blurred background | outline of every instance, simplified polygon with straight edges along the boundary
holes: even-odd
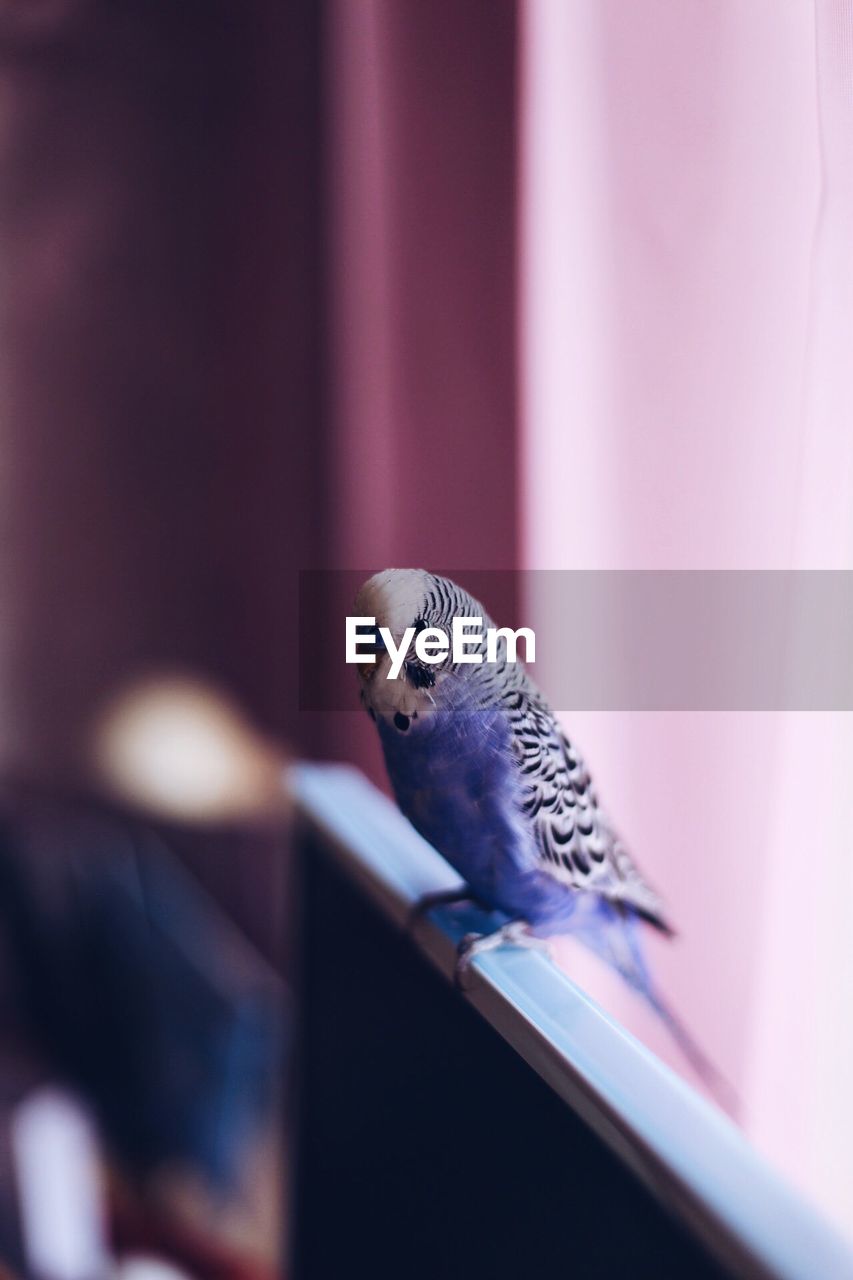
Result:
[[[853,446],[848,341],[853,315],[853,9],[847,0],[716,0],[709,4],[577,0],[8,0],[0,8],[0,759],[6,790],[9,879],[37,925],[56,898],[68,908],[73,953],[108,944],[101,923],[79,924],[77,875],[105,877],[93,900],[124,894],[151,927],[154,900],[204,916],[199,932],[225,930],[242,959],[201,968],[206,986],[225,994],[208,1028],[249,1055],[244,1009],[289,975],[288,942],[298,904],[288,878],[288,819],[252,802],[198,823],[103,797],[86,770],[92,717],[129,679],[176,669],[226,688],[258,727],[297,754],[354,760],[384,786],[374,731],[356,709],[320,712],[300,699],[299,647],[312,642],[300,609],[300,572],[414,565],[451,572],[474,590],[483,570],[507,570],[501,599],[483,600],[498,621],[536,626],[535,605],[510,571],[532,569],[846,569],[853,555]],[[842,1221],[853,1189],[853,1113],[846,1084],[853,1055],[853,967],[846,911],[853,883],[849,713],[578,712],[561,708],[626,839],[669,903],[681,937],[653,954],[664,988],[743,1095],[745,1131],[806,1192]],[[30,1077],[73,1082],[128,1165],[168,1164],[174,1152],[138,1153],[87,1067],[19,1028]],[[235,1197],[257,1225],[228,1244],[276,1266],[262,1207],[281,1191],[281,1159],[258,1154],[264,1172]],[[569,970],[647,1042],[682,1068],[656,1026],[590,962],[567,950]],[[209,1105],[183,1155],[209,1175],[217,1159],[199,1136],[226,1113],[226,1073],[212,1073]],[[11,944],[18,968],[54,972],[28,936]],[[284,1001],[257,1023],[264,1044],[286,1043]],[[311,600],[316,626],[343,626],[337,598]],[[49,887],[29,883],[35,844],[47,859]],[[121,847],[134,891],[114,885]]]

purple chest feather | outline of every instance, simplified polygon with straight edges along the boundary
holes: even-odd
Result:
[[[572,912],[577,894],[539,869],[531,828],[518,806],[520,781],[505,713],[499,708],[465,711],[456,708],[413,723],[406,732],[380,722],[379,729],[388,772],[399,806],[419,832],[449,861],[482,903],[533,924],[559,926]]]

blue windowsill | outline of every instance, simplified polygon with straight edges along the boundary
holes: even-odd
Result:
[[[610,1017],[542,954],[504,947],[476,958],[466,979],[465,998],[619,1157],[735,1274],[781,1277],[785,1280],[852,1280],[853,1252],[836,1232],[771,1170],[731,1122]],[[459,885],[457,873],[416,832],[394,806],[356,770],[346,766],[299,764],[291,771],[299,812],[349,876],[391,921],[404,928],[413,905],[425,894]],[[449,982],[453,980],[457,944],[467,932],[482,929],[483,916],[474,909],[438,908],[418,923],[412,939]]]

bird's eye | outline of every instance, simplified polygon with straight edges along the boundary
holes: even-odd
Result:
[[[415,662],[406,662],[404,668],[407,681],[416,689],[429,688],[434,687],[436,680],[435,674],[431,668]]]
[[[421,617],[417,617],[413,623],[414,629],[416,635],[427,629],[428,625],[425,619]]]

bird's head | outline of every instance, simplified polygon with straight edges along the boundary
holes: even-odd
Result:
[[[375,575],[364,584],[357,595],[355,607],[357,615],[376,618],[376,629],[371,637],[365,629],[359,649],[375,654],[375,662],[358,663],[362,702],[373,719],[386,722],[402,733],[408,732],[414,723],[434,715],[445,694],[444,685],[452,676],[449,654],[442,662],[429,663],[418,660],[412,642],[396,678],[388,678],[392,667],[392,657],[379,629],[386,628],[398,649],[408,633],[412,638],[428,629],[448,627],[454,594],[463,595],[453,583],[417,569],[389,569]]]

